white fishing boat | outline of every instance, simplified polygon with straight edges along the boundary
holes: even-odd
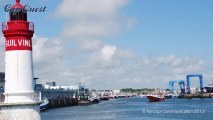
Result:
[[[49,102],[50,101],[46,98],[42,100],[40,106],[40,111],[42,112],[46,110],[48,106]]]

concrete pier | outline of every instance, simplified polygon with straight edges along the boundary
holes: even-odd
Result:
[[[41,120],[40,113],[40,108],[39,104],[41,103],[20,103],[14,104],[8,103],[10,104],[4,103],[0,103],[0,120]]]

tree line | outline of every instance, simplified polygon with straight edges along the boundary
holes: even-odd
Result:
[[[155,91],[155,88],[150,89],[150,88],[134,89],[132,88],[124,88],[120,90],[122,91],[120,92],[131,93],[136,93],[147,94],[152,92]]]

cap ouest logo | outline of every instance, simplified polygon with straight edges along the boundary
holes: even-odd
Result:
[[[29,5],[28,4],[23,6],[23,9],[17,8],[12,8],[12,5],[10,4],[8,4],[4,6],[4,10],[5,12],[9,12],[13,14],[14,15],[22,11],[23,12],[25,13],[30,12],[45,12],[47,8],[47,6],[39,7],[32,7]]]

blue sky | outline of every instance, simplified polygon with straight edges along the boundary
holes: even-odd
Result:
[[[133,50],[138,54],[144,55],[152,53],[159,55],[164,55],[175,54],[179,56],[183,56],[190,55],[197,57],[203,58],[207,60],[212,60],[211,49],[213,43],[212,39],[213,39],[212,31],[213,33],[213,17],[212,13],[213,11],[212,4],[213,6],[213,1],[208,0],[204,1],[194,0],[186,0],[188,1],[180,0],[134,0],[124,9],[123,13],[137,19],[137,23],[133,29],[125,31],[118,39],[116,43],[117,44],[122,47],[129,47]],[[125,39],[125,43],[120,41]]]
[[[142,55],[152,54],[161,55],[166,55],[175,54],[179,56],[184,56],[189,55],[200,58],[207,58],[206,60],[213,59],[213,57],[211,54],[211,48],[213,44],[213,35],[211,34],[213,31],[213,17],[212,13],[213,11],[212,4],[213,6],[213,1],[209,0],[202,1],[198,0],[172,0],[130,0],[127,6],[120,10],[122,15],[134,18],[136,21],[136,25],[130,29],[123,29],[118,35],[111,37],[105,38],[107,43],[115,44],[123,48],[129,48],[137,54]],[[30,0],[22,0],[23,4],[29,4],[33,7],[38,7],[47,6],[47,11],[44,13],[35,13],[29,14],[29,19],[35,23],[36,27],[36,34],[47,37],[53,37],[57,36],[60,32],[62,28],[64,20],[52,16],[53,12],[61,1],[55,0],[40,0],[36,1]],[[14,3],[15,0],[3,0],[7,3]],[[5,14],[2,10],[0,15],[4,16]],[[1,21],[5,21],[5,17],[1,17]]]
[[[34,37],[35,54],[35,75],[39,76],[43,82],[55,80],[60,84],[68,83],[72,84],[80,82],[86,83],[90,87],[101,88],[111,88],[113,89],[127,87],[132,87],[136,88],[145,87],[167,87],[167,82],[172,79],[184,79],[186,74],[193,73],[201,73],[205,74],[207,80],[206,85],[212,82],[213,78],[211,67],[213,67],[212,44],[213,46],[213,1],[211,0],[118,0],[109,0],[108,2],[101,0],[89,0],[86,2],[82,0],[77,1],[71,0],[21,0],[21,3],[28,4],[33,7],[40,7],[47,6],[47,11],[44,13],[29,13],[28,20],[35,23],[36,37]],[[15,0],[2,0],[1,4],[2,10],[0,11],[1,21],[5,21],[5,14],[3,10],[3,5],[10,3],[14,3]],[[56,72],[64,70],[64,75],[57,75]],[[161,81],[159,84],[153,86],[152,82]],[[59,66],[53,68],[49,67],[56,64]],[[42,46],[54,45],[47,48]],[[50,68],[43,68],[44,64]],[[56,52],[50,54],[47,52]],[[48,70],[51,71],[48,76]],[[102,5],[102,9],[98,8]],[[56,75],[54,78],[50,76]],[[138,83],[145,83],[141,85]]]

